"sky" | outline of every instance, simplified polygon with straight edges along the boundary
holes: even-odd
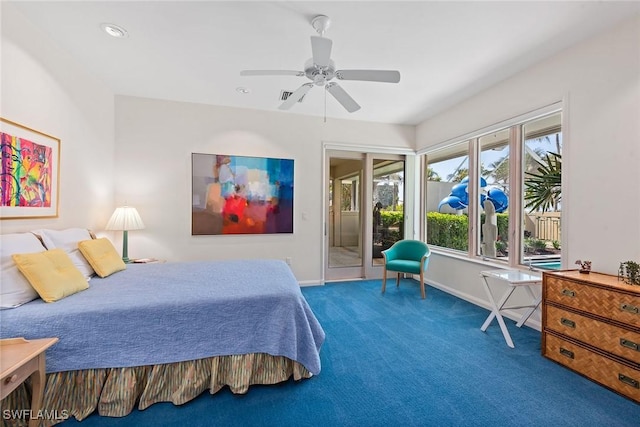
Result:
[[[442,181],[447,181],[448,176],[455,173],[456,169],[461,168],[468,169],[468,156],[463,156],[441,162],[429,164],[430,169],[431,168],[441,177]],[[497,161],[509,154],[508,146],[501,149],[494,149],[482,152],[483,167],[488,167],[488,165]],[[547,139],[537,139],[527,141],[527,146],[535,151],[539,148],[549,152],[556,152],[555,138]],[[562,139],[560,134],[560,143],[562,146]]]

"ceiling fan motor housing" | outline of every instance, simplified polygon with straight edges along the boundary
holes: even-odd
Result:
[[[323,86],[327,82],[335,77],[335,64],[331,59],[327,67],[320,67],[313,62],[313,58],[311,58],[305,62],[305,66],[304,70],[306,77],[313,81],[315,85],[319,86]]]

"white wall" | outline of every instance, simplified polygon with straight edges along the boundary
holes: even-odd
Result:
[[[570,49],[462,103],[416,127],[320,119],[288,113],[273,113],[125,97],[115,97],[103,84],[85,73],[84,68],[55,46],[8,4],[2,1],[1,88],[0,115],[62,139],[60,217],[55,219],[1,221],[2,233],[45,227],[85,226],[101,231],[115,206],[128,202],[139,209],[148,228],[130,233],[130,255],[134,257],[153,256],[176,260],[255,257],[292,258],[294,272],[300,281],[317,281],[321,277],[322,225],[322,142],[329,142],[409,149],[427,147],[565,98],[564,157],[565,173],[563,198],[566,260],[591,259],[595,270],[614,273],[621,260],[640,259],[640,81],[640,21],[637,17],[609,32]],[[295,158],[295,205],[294,234],[288,235],[242,236],[190,236],[190,156],[190,152],[203,152]],[[473,298],[483,299],[476,271],[485,267],[457,260],[444,260],[436,253],[430,267],[430,279]],[[613,180],[627,185],[610,185]]]
[[[419,125],[416,132],[417,146],[419,150],[564,99],[563,148],[563,258],[570,269],[576,259],[592,259],[594,271],[616,274],[620,261],[640,259],[640,17],[636,16],[612,30],[569,49],[521,73]],[[430,265],[429,280],[451,286],[455,290],[484,299],[477,273],[482,266],[460,260],[446,261],[436,254]],[[451,274],[456,271],[455,281]]]
[[[138,208],[147,226],[146,230],[130,232],[129,255],[133,257],[151,256],[175,260],[238,258],[292,258],[294,272],[300,281],[319,281],[321,277],[322,229],[322,143],[328,141],[349,144],[413,149],[415,142],[415,128],[353,121],[322,120],[289,113],[273,113],[123,97],[114,100],[114,94],[104,85],[91,76],[64,51],[51,43],[44,35],[9,4],[2,2],[1,89],[0,116],[52,135],[61,140],[60,207],[58,219],[1,220],[2,233],[25,231],[40,228],[88,227],[101,234],[115,206],[127,203]],[[295,180],[294,233],[289,235],[242,236],[190,236],[191,180],[191,152],[203,152],[290,158],[295,160]],[[109,234],[119,247],[121,235]]]
[[[412,149],[415,143],[415,127],[329,119],[325,124],[322,119],[289,113],[269,112],[130,97],[116,96],[116,204],[128,204],[137,208],[147,228],[129,233],[129,257],[155,257],[178,261],[247,258],[291,258],[293,272],[300,282],[320,282],[322,275],[322,150],[323,142],[335,141],[347,144],[393,147],[403,150]],[[191,236],[191,152],[294,159],[294,234]]]
[[[101,83],[90,76],[63,51],[51,44],[41,32],[27,21],[6,2],[1,2],[2,35],[0,48],[1,72],[0,116],[28,127],[61,139],[59,217],[48,219],[14,220],[1,220],[0,225],[2,233],[26,231],[38,228],[50,228],[83,227],[95,229],[105,224],[113,210],[114,101],[112,92]]]

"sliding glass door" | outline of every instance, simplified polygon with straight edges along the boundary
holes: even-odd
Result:
[[[377,155],[359,152],[345,151],[328,151],[326,161],[326,175],[325,268],[325,280],[341,280],[382,277],[382,251],[404,236],[405,163],[403,156],[391,155]]]
[[[404,209],[405,187],[404,183],[405,169],[405,160],[382,159],[374,158],[373,163],[372,199],[373,209],[373,220],[371,229],[372,235],[372,253],[371,262],[373,266],[383,265],[382,251],[389,248],[397,241],[404,238]]]
[[[363,234],[362,185],[364,174],[364,156],[359,153],[340,153],[329,158],[328,207],[328,225],[327,229],[328,251],[328,269],[331,273],[331,278],[356,277],[361,277],[363,262]]]

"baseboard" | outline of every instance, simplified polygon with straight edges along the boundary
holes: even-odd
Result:
[[[300,287],[323,286],[325,284],[321,281],[315,280],[307,280],[305,281],[300,281],[298,282]]]
[[[490,304],[486,301],[465,293],[461,292],[457,289],[448,286],[438,282],[425,280],[426,284],[447,293],[455,296],[466,301],[491,311]],[[519,321],[521,314],[512,310],[505,310],[500,312],[504,315],[503,316],[515,321]],[[536,319],[529,318],[524,325],[541,332],[541,322]],[[481,325],[477,326],[480,328]]]

